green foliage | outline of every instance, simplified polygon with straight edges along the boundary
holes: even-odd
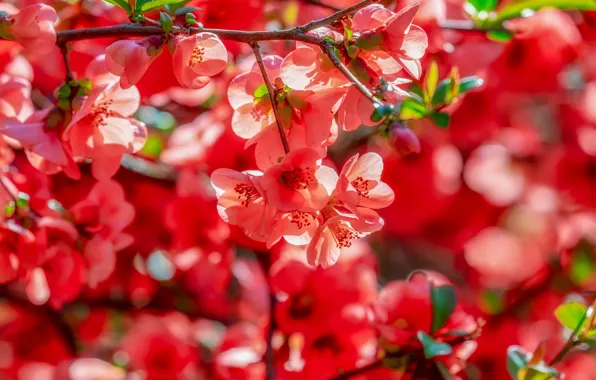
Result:
[[[429,111],[426,105],[424,104],[418,99],[414,97],[410,97],[405,99],[401,104],[400,113],[400,118],[404,120],[415,120],[420,119],[428,115]]]
[[[162,6],[178,4],[184,1],[178,0],[138,0],[136,4],[136,8],[135,13],[143,13]]]
[[[540,380],[555,379],[559,377],[557,370],[545,364],[543,360],[544,358],[544,345],[542,343],[531,356],[520,347],[516,346],[509,346],[507,353],[507,370],[512,379],[517,380]]]
[[[468,0],[467,3],[471,6],[473,7],[477,14],[478,13],[484,11],[488,12],[493,10],[497,7],[498,0]]]
[[[427,359],[452,353],[452,347],[448,343],[435,341],[436,340],[423,331],[418,331],[417,336],[418,340],[422,343],[423,347],[424,354]]]
[[[265,97],[268,97],[268,89],[266,84],[264,83],[263,83],[254,90],[253,95],[255,97],[255,101],[260,100]]]
[[[564,326],[574,331],[581,329],[584,322],[586,320],[587,310],[586,306],[581,303],[576,301],[572,301],[559,305],[556,309],[554,313],[558,321]]]
[[[438,112],[434,111],[431,115],[431,119],[435,122],[436,125],[442,128],[446,128],[449,126],[450,120],[450,116],[448,113],[442,112]]]
[[[164,12],[160,12],[160,22],[162,29],[165,33],[169,33],[173,28],[173,22],[172,18],[168,14]]]
[[[568,274],[570,278],[575,284],[580,285],[584,284],[585,282],[589,280],[594,272],[595,266],[593,254],[594,250],[594,246],[586,241],[581,243],[576,247],[573,250],[571,254],[571,262],[568,270]]]
[[[596,10],[596,0],[519,0],[521,1],[511,2],[500,9],[493,20],[491,20],[491,24],[495,24],[500,25],[503,21],[519,17],[526,10],[531,10],[536,11],[545,7],[553,7],[564,10]]]
[[[431,284],[431,291],[432,313],[433,311],[431,332],[434,333],[444,326],[454,311],[457,303],[456,293],[453,287],[449,285],[445,285],[437,287]]]
[[[424,99],[427,104],[431,102],[437,87],[439,75],[438,65],[437,65],[436,61],[433,61],[428,69],[425,77],[424,86]]]
[[[132,11],[129,4],[126,1],[122,0],[106,0],[107,2],[119,7],[125,10],[128,14],[132,14]]]

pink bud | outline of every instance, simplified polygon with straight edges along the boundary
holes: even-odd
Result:
[[[420,153],[421,147],[420,142],[417,136],[408,128],[399,122],[395,122],[390,125],[389,130],[389,140],[393,148],[400,154],[404,156],[413,153]]]

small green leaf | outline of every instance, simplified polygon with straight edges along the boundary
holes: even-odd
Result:
[[[165,33],[169,33],[173,28],[173,21],[171,17],[166,13],[164,12],[160,12],[160,21],[162,29]]]
[[[188,13],[193,12],[199,11],[202,9],[198,7],[189,6],[191,7],[183,7],[179,8],[174,11],[174,15],[177,16],[183,15]]]
[[[334,38],[330,36],[322,36],[321,38],[328,41],[332,42],[336,42]]]
[[[529,360],[527,353],[519,346],[509,346],[507,352],[507,370],[510,375],[514,380],[518,380],[518,375],[519,371],[525,368]]]
[[[266,84],[264,83],[263,83],[254,90],[253,95],[256,99],[258,99],[268,96],[268,89]]]
[[[57,95],[59,96],[56,96],[60,99],[67,99],[70,97],[71,93],[71,89],[69,85],[67,84],[63,84],[63,85],[59,87]]]
[[[439,71],[436,61],[433,61],[430,66],[426,74],[424,84],[425,82],[424,97],[426,104],[430,104],[433,97],[437,88]]]
[[[27,207],[29,204],[30,198],[28,194],[27,193],[19,192],[17,197],[16,204],[17,208]]]
[[[394,109],[392,105],[388,104],[381,105],[379,104],[375,104],[374,106],[374,110],[371,116],[371,120],[375,122],[379,122],[384,118],[392,113]]]
[[[559,322],[564,326],[574,331],[579,330],[582,326],[586,318],[587,312],[586,306],[576,301],[572,301],[559,305],[556,309],[554,313]]]
[[[449,285],[445,285],[437,287],[431,284],[431,288],[432,316],[432,325],[431,332],[434,333],[444,326],[455,309],[457,302],[456,292],[453,287]]]
[[[452,353],[452,347],[448,343],[442,342],[438,342],[430,336],[423,331],[418,331],[417,336],[418,340],[422,343],[424,352],[425,358],[429,359],[435,357],[445,355]]]
[[[594,247],[588,242],[582,242],[575,248],[573,250],[571,254],[571,262],[568,271],[569,277],[575,284],[580,285],[584,284],[591,277],[594,272],[595,266],[593,254],[594,252]]]
[[[141,12],[146,12],[158,7],[170,4],[176,4],[182,2],[181,0],[139,0],[137,3],[137,11]]]
[[[5,217],[7,217],[8,218],[13,216],[16,210],[16,206],[14,201],[11,200],[6,204],[4,212],[5,212]]]
[[[442,128],[446,128],[449,126],[450,120],[450,116],[448,113],[442,112],[436,112],[436,111],[431,114],[431,118],[438,127]]]
[[[473,6],[477,13],[483,11],[491,11],[495,9],[497,5],[498,0],[469,0],[466,2],[472,6]]]
[[[453,83],[451,78],[446,78],[439,83],[434,94],[432,98],[432,105],[437,105],[444,104],[447,98],[447,94],[451,93],[451,89],[453,88]]]
[[[370,32],[366,32],[361,34],[359,38],[356,40],[355,45],[362,49],[367,50],[373,50],[377,49],[384,39],[382,33]]]
[[[133,13],[129,5],[126,1],[122,0],[106,0],[107,2],[119,7],[123,9],[129,14]]]
[[[480,87],[484,84],[484,80],[482,78],[475,76],[471,76],[467,77],[461,78],[459,86],[459,94],[462,94],[476,88]]]
[[[491,40],[496,42],[507,43],[513,40],[514,37],[512,33],[507,31],[492,31],[487,33],[487,37]]]
[[[417,100],[413,98],[407,98],[401,103],[400,114],[400,118],[405,120],[414,119],[420,119],[428,115],[429,111],[427,107],[423,104]]]
[[[57,212],[61,214],[61,215],[65,215],[66,214],[66,210],[65,209],[61,203],[55,199],[49,199],[47,203],[48,208]]]
[[[554,7],[563,10],[596,10],[596,1],[592,0],[522,0],[520,1],[512,2],[500,9],[497,14],[495,19],[490,21],[500,25],[503,21],[519,17],[526,10],[532,10],[536,11],[544,7]]]
[[[160,137],[153,135],[149,135],[141,151],[145,155],[151,157],[158,157],[161,152],[162,152],[163,148],[163,143]]]

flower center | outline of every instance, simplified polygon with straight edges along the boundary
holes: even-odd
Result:
[[[309,185],[315,182],[316,180],[310,167],[306,167],[305,169],[300,168],[296,168],[291,171],[286,171],[281,174],[282,181],[290,187],[296,190],[303,190],[309,187]]]
[[[196,64],[203,62],[203,58],[205,50],[205,48],[197,45],[194,46],[194,47],[191,55],[188,62],[188,66],[192,67]]]
[[[370,182],[369,180],[365,180],[361,177],[358,177],[352,181],[351,184],[355,189],[357,191],[358,195],[363,197],[368,198],[369,186]]]
[[[235,192],[238,194],[236,199],[240,200],[242,206],[247,207],[253,201],[259,197],[259,194],[255,188],[251,186],[245,184],[239,183],[234,188]]]
[[[115,114],[108,108],[113,104],[113,100],[106,100],[101,102],[94,105],[89,115],[89,116],[92,121],[93,126],[97,127],[97,126],[105,124],[107,118]]]
[[[332,235],[335,239],[339,248],[347,248],[352,245],[352,241],[360,238],[360,235],[350,226],[346,223],[341,221],[334,225],[329,227],[332,233]]]
[[[303,228],[311,225],[311,223],[314,219],[314,218],[311,214],[301,211],[293,211],[291,215],[291,223],[295,224],[299,230]]]

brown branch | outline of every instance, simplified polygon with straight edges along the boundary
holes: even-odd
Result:
[[[453,30],[469,32],[485,33],[490,32],[502,32],[511,33],[511,31],[504,27],[500,26],[490,26],[486,27],[478,26],[472,21],[466,20],[444,20],[438,24],[438,28]]]
[[[274,113],[279,134],[286,154],[290,153],[290,149],[281,120],[277,103],[275,90],[271,82],[263,62],[260,46],[258,42],[256,42],[251,44],[256,60],[266,85],[271,103],[272,108]]]
[[[69,47],[67,42],[64,42],[59,45],[61,53],[63,57],[63,59],[65,70],[65,82],[67,83],[74,79],[74,76],[71,67],[69,57]]]
[[[303,33],[332,23],[345,17],[346,17],[371,4],[379,0],[364,0],[352,6],[348,7],[329,16],[325,18],[317,20],[312,21],[302,26],[294,28],[296,30]]]
[[[376,98],[372,92],[345,66],[339,57],[334,50],[334,46],[326,40],[320,44],[322,48],[332,62],[345,77],[350,80],[355,87],[368,99],[374,104],[383,105],[383,102]]]

